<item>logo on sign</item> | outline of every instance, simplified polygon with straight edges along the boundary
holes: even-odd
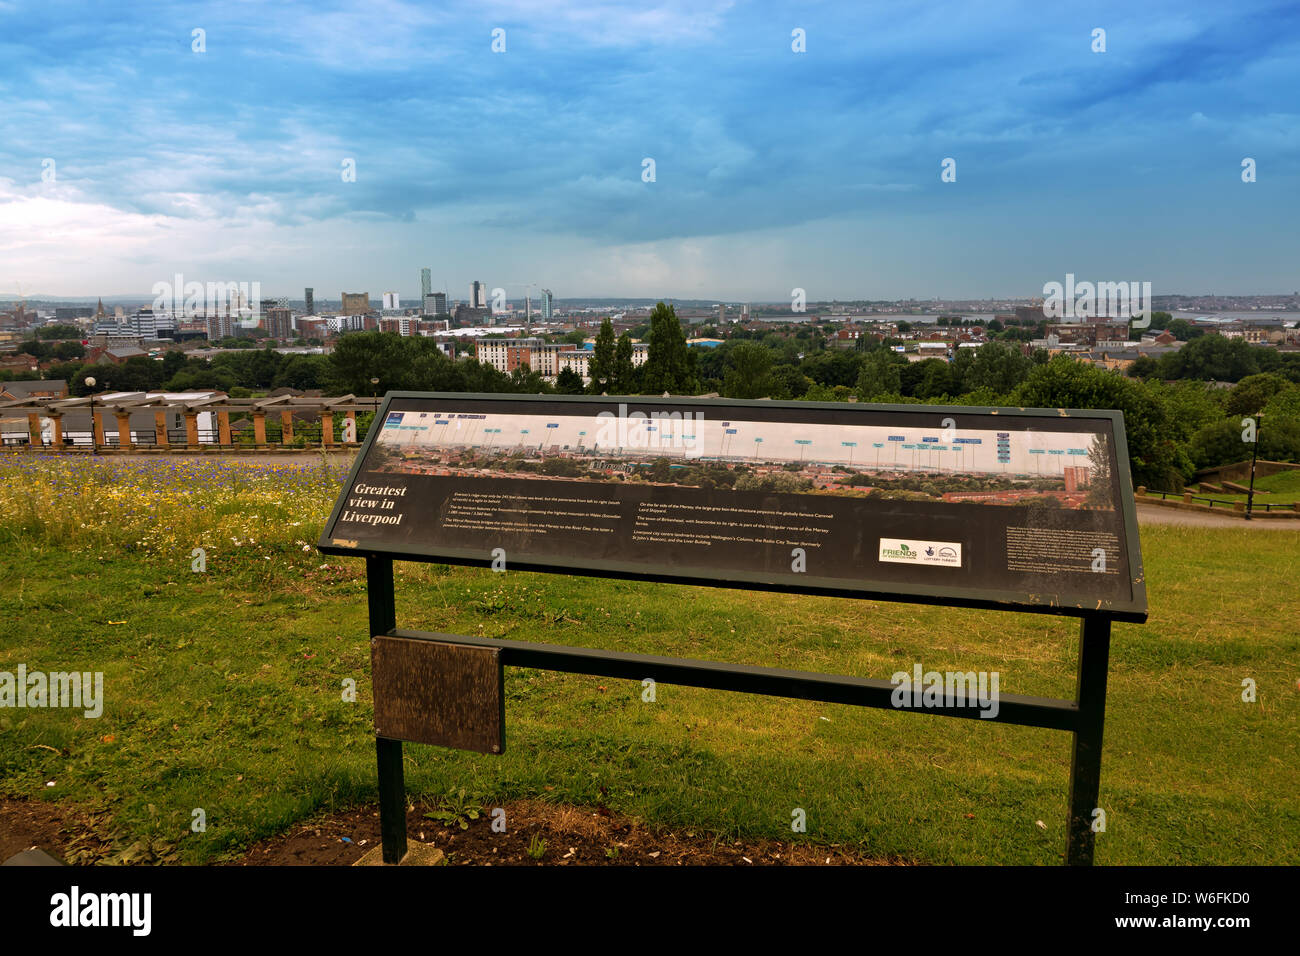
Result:
[[[926,564],[944,566],[961,567],[961,543],[890,539],[882,538],[879,541],[879,552],[878,557],[881,562]]]

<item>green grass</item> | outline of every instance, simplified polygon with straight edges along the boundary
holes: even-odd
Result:
[[[375,800],[375,775],[364,584],[359,561],[222,556],[207,574],[191,573],[189,552],[141,554],[106,546],[71,551],[33,531],[26,513],[23,533],[6,538],[0,517],[0,670],[103,670],[107,702],[99,720],[63,710],[0,710],[0,793],[59,801],[110,821],[114,852],[135,859],[219,860],[316,812]],[[506,673],[507,751],[498,758],[407,744],[408,794],[433,798],[460,791],[487,806],[518,797],[609,807],[651,823],[714,833],[852,845],[869,854],[938,863],[1057,863],[1063,854],[1069,736],[1058,732],[660,685],[655,704],[642,703],[638,683],[510,668]],[[1108,827],[1096,840],[1099,864],[1297,863],[1300,843],[1300,597],[1300,535],[1151,525],[1142,534],[1152,614],[1148,625],[1116,625],[1113,638],[1101,801]],[[543,575],[398,564],[398,626],[886,678],[920,660],[926,669],[998,670],[1003,692],[1069,698],[1073,690],[1078,624],[1062,618]],[[791,834],[791,811],[807,811],[807,834]],[[1241,701],[1244,678],[1258,684],[1258,702]],[[205,810],[206,832],[189,831],[194,808]],[[357,702],[341,699],[347,678],[357,681]]]
[[[1257,504],[1290,504],[1300,500],[1300,470],[1286,470],[1271,475],[1255,477],[1255,500]],[[1236,494],[1225,492],[1196,492],[1205,496],[1225,501],[1246,501],[1248,496],[1244,494]],[[1248,477],[1233,482],[1243,486],[1250,486]]]

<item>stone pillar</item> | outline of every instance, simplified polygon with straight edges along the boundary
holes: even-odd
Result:
[[[158,446],[164,448],[168,447],[169,443],[166,415],[167,411],[157,410],[154,415],[155,425],[155,441]]]
[[[281,411],[282,438],[281,443],[284,447],[292,444],[293,440],[293,423],[292,412],[286,409]]]
[[[62,414],[55,414],[51,416],[53,423],[53,445],[56,447],[63,447],[63,437]]]
[[[333,428],[333,416],[332,412],[323,410],[321,413],[321,423],[322,443],[326,446],[332,446],[334,443]]]
[[[130,449],[132,445],[130,430],[129,412],[120,412],[115,412],[118,435],[118,444],[119,448]]]
[[[40,417],[39,413],[29,413],[28,417],[29,433],[29,441],[32,446],[38,446],[42,444]]]
[[[255,411],[252,413],[254,428],[254,434],[255,446],[260,448],[266,446],[266,435],[265,412],[261,411]]]
[[[222,410],[217,413],[218,421],[218,441],[221,446],[229,446],[233,444],[228,411]]]
[[[185,420],[187,446],[196,447],[199,445],[198,427],[198,413],[187,409],[184,414]]]
[[[92,431],[95,445],[102,446],[105,444],[103,421],[103,407],[98,405],[92,413]]]

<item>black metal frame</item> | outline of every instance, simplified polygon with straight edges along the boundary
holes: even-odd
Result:
[[[897,687],[890,681],[585,648],[397,629],[391,556],[366,555],[370,634],[500,649],[502,666],[515,666],[638,681],[649,678],[659,683],[895,710],[892,696]],[[1092,824],[1099,793],[1111,621],[1107,615],[1091,614],[1082,617],[1075,701],[1001,694],[997,715],[985,718],[977,705],[945,698],[942,706],[915,709],[916,713],[976,719],[1066,731],[1073,735],[1070,780],[1066,864],[1092,865],[1094,841]],[[399,863],[407,851],[406,807],[401,740],[376,736],[383,861]]]
[[[977,719],[1066,731],[1072,734],[1066,857],[1067,865],[1092,865],[1094,849],[1093,817],[1099,795],[1111,624],[1113,620],[1145,621],[1147,616],[1144,580],[1136,531],[1136,507],[1127,468],[1127,450],[1121,412],[1079,411],[1079,417],[1112,420],[1130,567],[1134,570],[1133,603],[1125,607],[1086,608],[978,598],[957,589],[900,590],[867,594],[831,587],[790,588],[760,581],[700,581],[679,575],[647,573],[612,567],[584,568],[547,564],[512,564],[521,569],[681,583],[882,599],[912,603],[989,608],[1080,617],[1080,645],[1074,701],[1000,694],[998,715],[984,718],[978,706],[946,697],[940,707],[916,708],[917,713]],[[892,697],[897,687],[889,681],[697,660],[397,629],[393,567],[394,559],[488,566],[484,557],[412,549],[406,552],[348,548],[333,544],[323,535],[318,547],[323,553],[366,558],[370,634],[500,649],[501,666],[515,666],[713,689],[896,710]],[[398,864],[407,852],[406,804],[401,741],[376,735],[376,747],[383,861]],[[772,407],[782,405],[842,408],[828,403],[788,403],[611,397],[603,400],[653,404]],[[1067,417],[1067,410],[983,409],[926,406],[929,413],[1028,415],[1032,417]],[[376,416],[382,421],[393,398],[520,399],[519,395],[474,395],[390,392]],[[351,488],[379,428],[371,428],[343,488]],[[919,411],[916,406],[868,406],[877,410]],[[341,495],[325,527],[331,529],[344,501]]]

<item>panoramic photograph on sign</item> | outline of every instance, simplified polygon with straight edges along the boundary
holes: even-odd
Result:
[[[1060,608],[1100,608],[1143,615],[1145,598],[1122,507],[1124,470],[1117,467],[1115,420],[1098,413],[1017,410],[1012,414],[960,409],[722,401],[395,394],[384,407],[322,540],[326,548],[412,553],[452,560],[486,560],[499,548],[513,565],[549,565],[600,574],[602,569],[662,576],[862,592],[923,591]]]

